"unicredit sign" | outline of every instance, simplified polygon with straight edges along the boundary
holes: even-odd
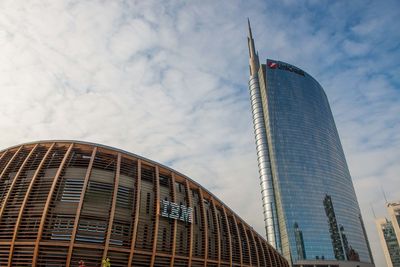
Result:
[[[301,70],[293,66],[286,64],[277,62],[269,61],[267,64],[267,66],[271,69],[279,69],[288,71],[293,72],[300,75],[305,76],[304,72]]]

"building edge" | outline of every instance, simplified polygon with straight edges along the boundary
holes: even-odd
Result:
[[[260,67],[258,55],[255,50],[254,40],[252,36],[250,22],[248,19],[248,35],[247,39],[249,52],[249,66],[250,70],[249,89],[251,103],[256,146],[260,180],[263,210],[267,241],[276,249],[281,252],[282,252],[280,241],[279,230],[275,200],[273,177],[271,171],[271,162],[269,156],[269,146],[267,142],[266,129],[264,118],[264,113],[262,105],[259,76],[258,75]]]

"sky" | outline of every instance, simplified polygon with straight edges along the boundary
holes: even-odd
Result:
[[[337,1],[322,0],[244,1],[235,0],[227,1],[145,1],[89,0],[85,1],[37,0],[0,0],[0,149],[26,142],[51,139],[83,140],[117,147],[159,162],[187,175],[216,195],[260,233],[264,233],[256,154],[248,88],[247,18],[251,19],[253,34],[261,61],[270,58],[287,62],[305,70],[319,81],[328,96],[353,180],[377,266],[386,266],[378,239],[372,208],[378,217],[386,215],[384,193],[388,201],[400,199],[400,2],[396,0],[373,1],[369,0]]]

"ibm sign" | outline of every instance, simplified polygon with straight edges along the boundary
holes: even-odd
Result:
[[[183,205],[180,205],[176,203],[165,200],[161,200],[161,216],[177,220],[180,220],[185,222],[192,223],[192,210],[194,210],[190,207],[187,207]]]

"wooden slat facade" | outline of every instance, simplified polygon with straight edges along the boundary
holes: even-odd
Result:
[[[78,266],[80,260],[84,261],[86,266],[101,266],[102,259],[109,258],[113,267],[140,266],[266,266],[274,267],[289,266],[286,260],[279,254],[256,232],[232,211],[209,192],[191,179],[169,168],[130,153],[96,144],[64,141],[48,142],[44,141],[12,147],[0,152],[0,191],[1,195],[0,218],[0,266],[18,267],[43,266]],[[161,216],[163,199],[193,209],[191,223]]]

